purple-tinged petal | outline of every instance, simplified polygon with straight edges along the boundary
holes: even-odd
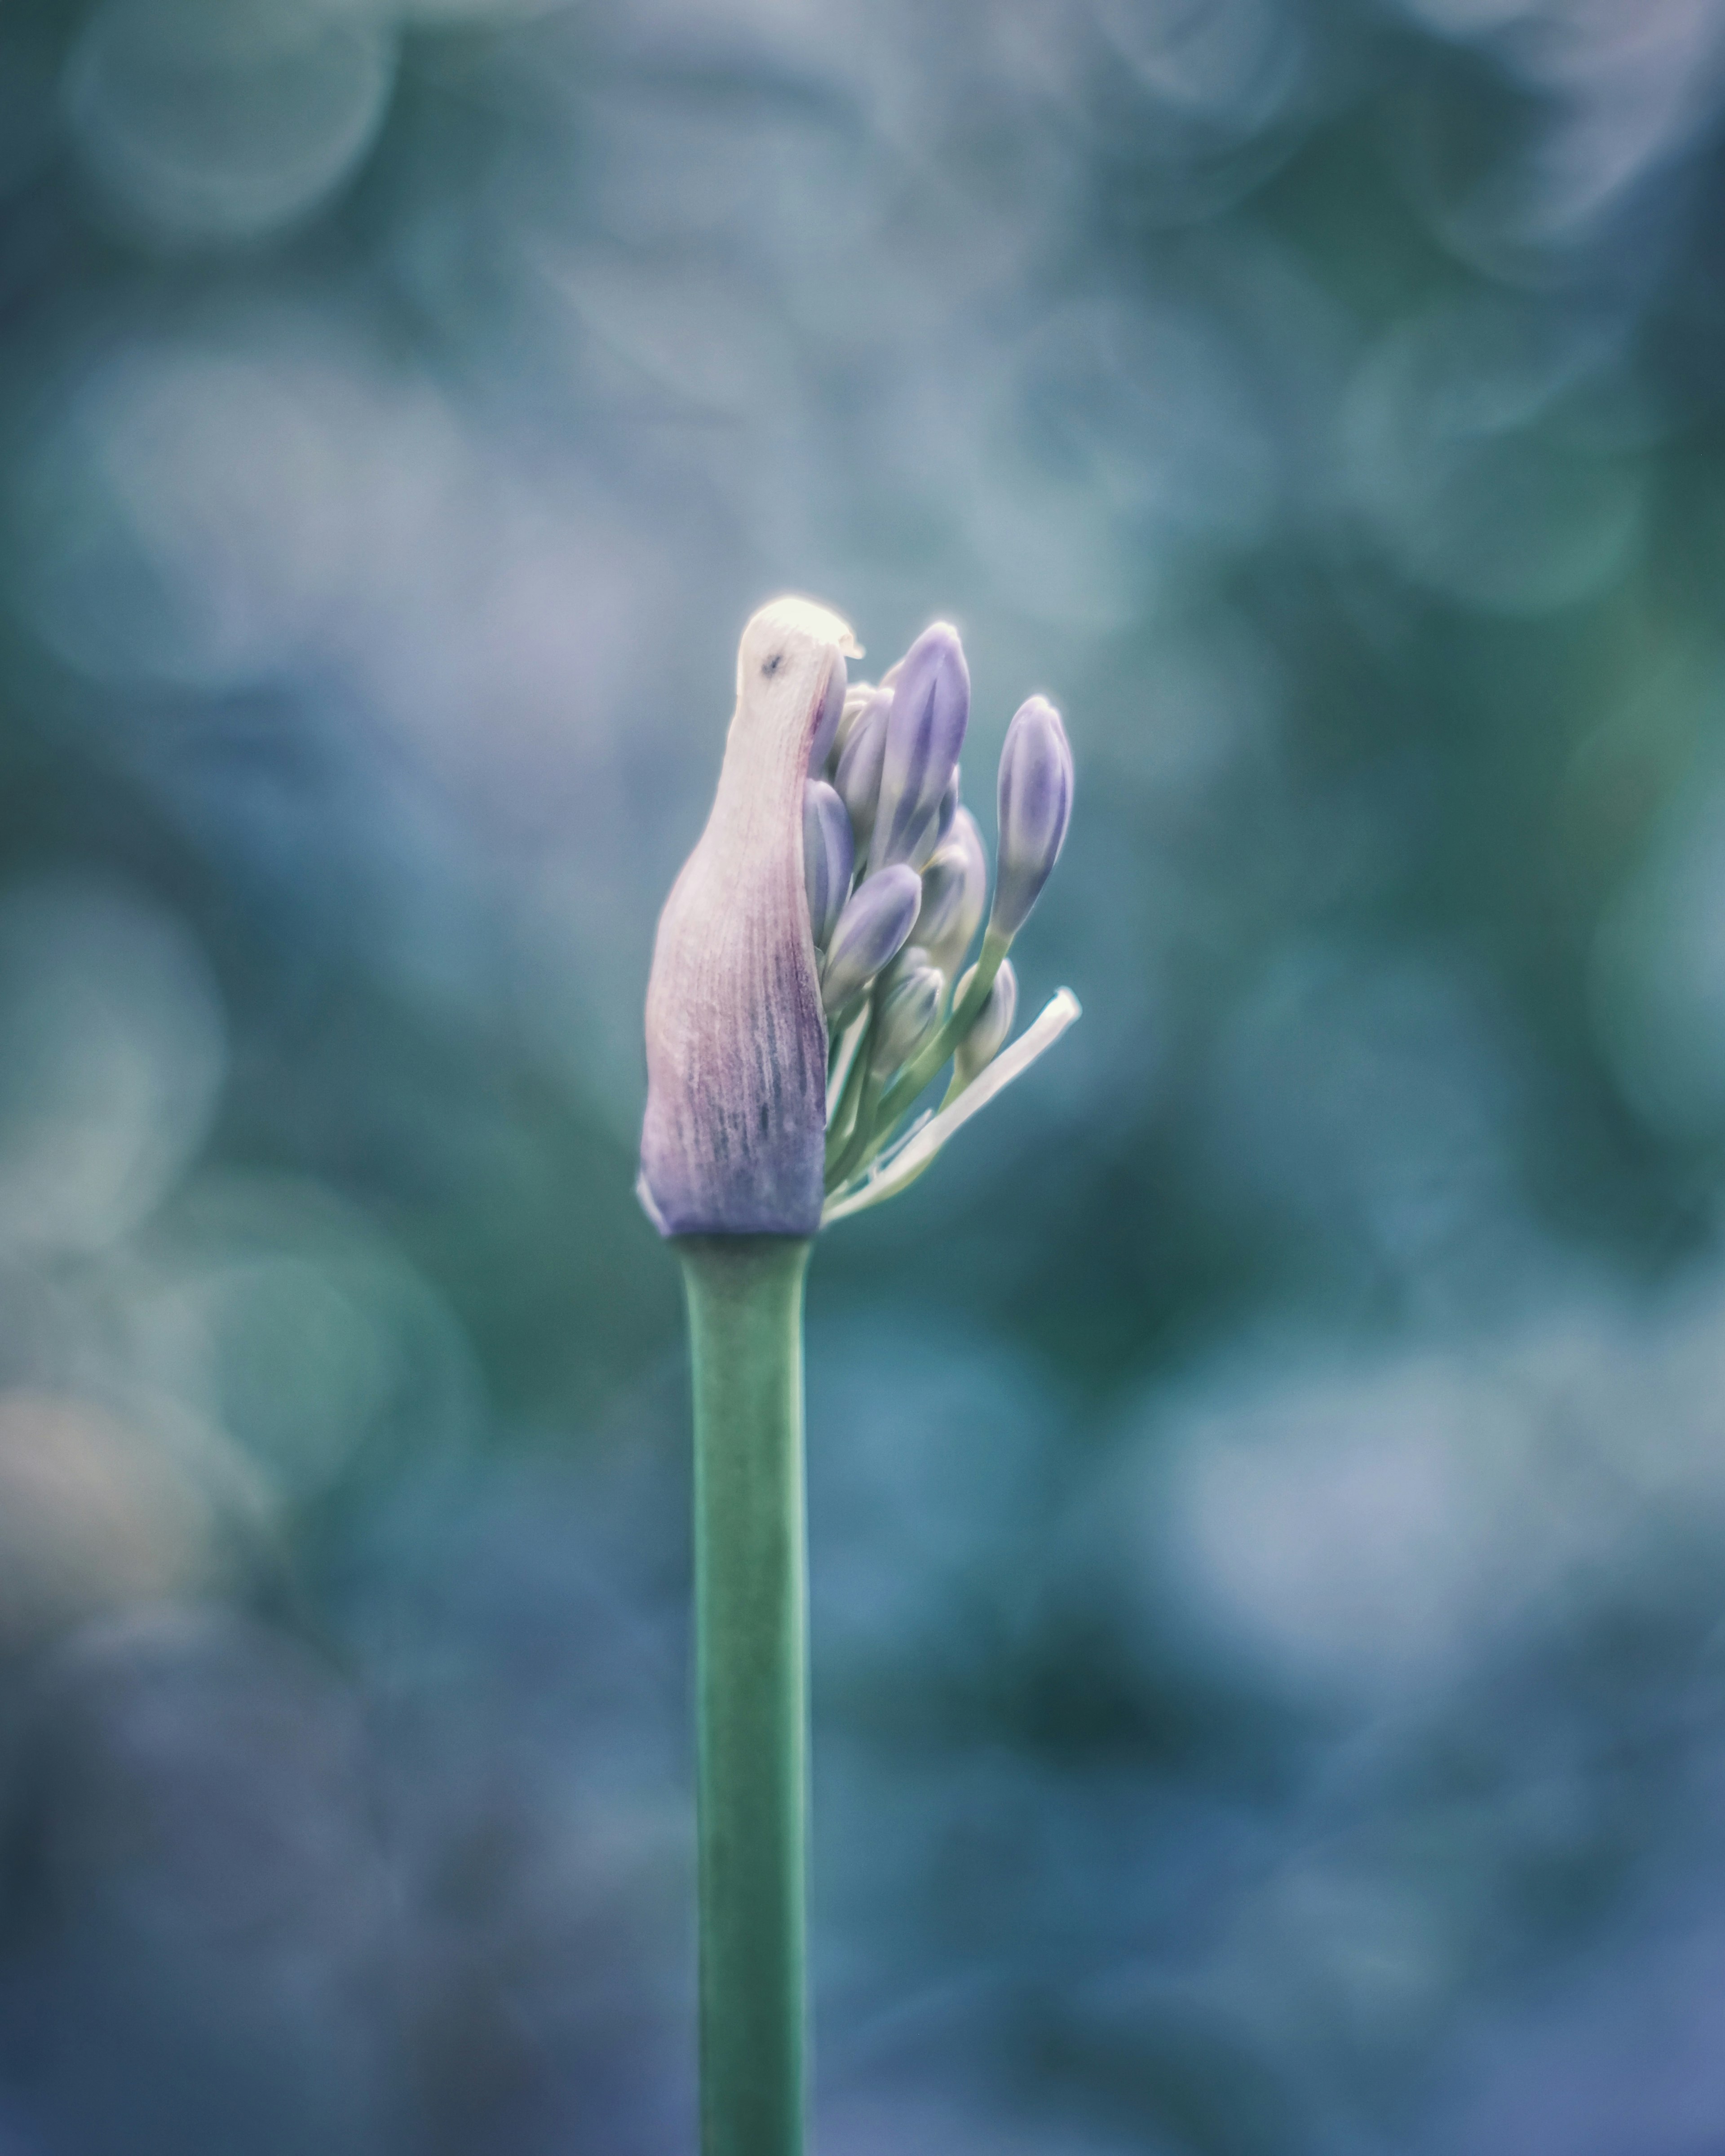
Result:
[[[837,659],[857,647],[840,619],[806,599],[784,598],[760,610],[745,629],[738,655],[737,696],[712,812],[660,915],[647,1001],[648,1101],[643,1132],[639,1191],[661,1234],[813,1234],[822,1204],[827,1040],[803,867],[803,800],[810,755]]]
[[[990,933],[1009,942],[1029,913],[1059,855],[1070,817],[1073,789],[1073,758],[1060,714],[1045,698],[1034,696],[1020,706],[1009,726],[999,767],[996,887],[989,924]]]
[[[935,623],[916,640],[902,663],[887,724],[870,856],[871,870],[911,860],[938,814],[942,797],[957,766],[969,713],[969,680],[960,639],[950,624]]]

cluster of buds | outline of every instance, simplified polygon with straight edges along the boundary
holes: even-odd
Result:
[[[959,758],[970,710],[968,674],[957,632],[936,623],[875,685],[848,685],[845,659],[861,655],[842,620],[809,602],[785,598],[762,609],[747,626],[739,654],[738,698],[712,814],[661,915],[647,1004],[649,1094],[639,1189],[661,1233],[806,1234],[906,1188],[957,1127],[1049,1045],[1079,1013],[1066,989],[1009,1048],[1018,988],[1008,952],[1055,865],[1070,814],[1073,761],[1059,713],[1040,696],[1021,705],[1009,728],[999,772],[998,867],[990,902],[987,856],[979,829],[959,798]],[[911,1120],[917,1100],[949,1060],[952,1074],[942,1105]]]

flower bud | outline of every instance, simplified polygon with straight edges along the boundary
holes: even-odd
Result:
[[[910,946],[896,963],[893,974],[879,997],[870,1054],[871,1067],[878,1077],[886,1078],[908,1063],[931,1035],[939,1019],[945,985],[944,975],[927,961],[926,954]]]
[[[989,924],[990,934],[1009,942],[1025,921],[1059,855],[1070,814],[1074,761],[1059,713],[1045,698],[1033,696],[1019,709],[1009,727],[999,767],[996,889]]]
[[[958,767],[955,766],[952,777],[941,800],[936,826],[936,844],[942,844],[949,834],[960,801],[960,774]]]
[[[919,907],[922,886],[916,872],[906,865],[896,865],[866,879],[845,904],[833,932],[821,980],[822,1002],[829,1017],[844,1009],[896,954],[907,941]]]
[[[849,812],[860,850],[867,845],[875,824],[887,729],[894,697],[891,690],[878,690],[851,726],[834,774],[834,784]]]
[[[638,1190],[660,1233],[812,1235],[819,1221],[823,1187],[828,1042],[803,871],[803,817],[810,755],[839,655],[857,649],[844,621],[805,598],[783,598],[761,609],[746,627],[738,654],[737,700],[712,812],[660,916],[646,1008],[648,1091]]]
[[[874,684],[864,683],[847,685],[839,722],[831,745],[828,762],[835,767],[857,721],[876,693]]]
[[[950,624],[937,622],[917,638],[902,663],[887,723],[870,855],[872,869],[911,860],[939,813],[940,803],[956,768],[968,718],[969,680],[958,635]]]
[[[825,949],[848,894],[854,866],[854,839],[850,819],[843,801],[831,785],[819,778],[809,780],[805,789],[803,816],[803,862],[811,931],[817,948]]]
[[[1009,959],[1002,962],[979,1013],[954,1054],[954,1075],[958,1089],[968,1086],[993,1059],[1009,1038],[1016,1013],[1018,987],[1015,973]],[[955,1004],[962,1000],[975,970],[972,967],[960,980],[955,996]]]
[[[987,898],[988,875],[986,855],[979,830],[968,809],[957,809],[949,834],[931,858],[922,875],[923,901],[913,931],[913,941],[928,949],[932,960],[950,979],[968,953],[982,921]]]
[[[809,768],[811,774],[819,774],[825,768],[841,719],[847,694],[847,676],[844,657],[840,654],[835,655],[827,684],[821,711],[817,721],[810,750]]]

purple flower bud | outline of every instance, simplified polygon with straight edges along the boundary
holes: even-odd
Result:
[[[834,783],[849,812],[860,849],[867,845],[875,824],[887,730],[893,701],[892,691],[879,689],[851,726],[835,772]]]
[[[1018,983],[1010,960],[1003,961],[978,1014],[954,1055],[954,1075],[961,1089],[967,1086],[993,1060],[1009,1037],[1016,1013]],[[963,998],[974,970],[973,967],[960,981],[955,992],[955,1004]]]
[[[898,864],[865,880],[845,906],[833,933],[821,980],[821,998],[829,1016],[845,1009],[906,942],[919,906],[922,886],[915,870]]]
[[[847,674],[842,654],[834,658],[809,755],[809,770],[814,774],[824,771],[840,722],[846,699]]]
[[[878,1077],[887,1077],[907,1064],[922,1046],[939,1020],[946,978],[916,947],[908,947],[895,966],[892,978],[878,998],[870,1055],[871,1065]]]
[[[829,761],[835,768],[859,718],[877,693],[874,685],[867,683],[850,684],[846,688],[839,722],[830,748]]]
[[[896,685],[887,726],[870,855],[871,869],[879,870],[896,862],[911,860],[938,815],[942,798],[956,768],[969,713],[969,678],[957,633],[948,624],[935,623],[918,638],[906,654]]]
[[[1022,704],[1009,726],[999,767],[996,887],[989,924],[989,934],[1009,942],[1027,918],[1060,853],[1070,816],[1073,788],[1073,758],[1060,714],[1040,695]]]
[[[848,894],[854,866],[854,839],[849,815],[835,788],[821,779],[809,779],[805,788],[803,818],[803,864],[811,930],[816,947],[825,949]]]
[[[648,1091],[638,1192],[661,1234],[814,1234],[822,1209],[828,1042],[803,870],[803,819],[809,758],[839,655],[856,650],[848,627],[834,614],[805,599],[783,598],[760,610],[746,628],[738,654],[737,696],[712,812],[660,915],[646,1005]]]
[[[957,809],[949,835],[929,860],[922,876],[923,902],[913,930],[913,941],[928,948],[932,960],[950,979],[968,953],[982,921],[987,901],[988,872],[985,849],[976,822],[967,809]]]
[[[938,845],[947,840],[960,803],[960,772],[956,765],[952,776],[940,803],[936,825],[936,842]]]

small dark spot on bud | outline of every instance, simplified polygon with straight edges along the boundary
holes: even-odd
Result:
[[[783,652],[774,652],[764,663],[762,670],[763,675],[769,677],[776,675],[783,665],[784,655]]]

